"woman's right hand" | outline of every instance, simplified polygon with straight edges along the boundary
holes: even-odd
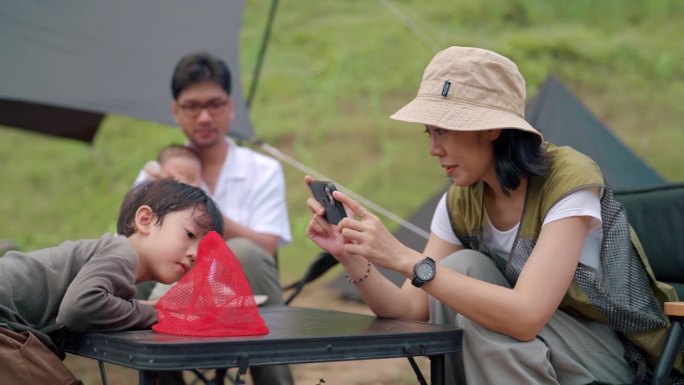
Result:
[[[338,259],[344,254],[344,244],[342,236],[338,230],[336,225],[329,224],[324,217],[325,211],[324,207],[314,198],[310,196],[306,201],[307,205],[312,213],[311,219],[307,227],[306,232],[307,236],[316,244],[330,253]],[[305,175],[305,183],[309,186],[313,180],[312,176]]]

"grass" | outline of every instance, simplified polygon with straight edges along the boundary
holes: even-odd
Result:
[[[684,47],[683,2],[654,0],[648,2],[616,0],[593,1],[493,0],[431,1],[428,6],[418,0],[349,2],[292,0],[280,5],[256,96],[250,111],[257,137],[365,197],[405,218],[446,183],[434,160],[429,158],[421,127],[391,121],[388,116],[415,95],[424,67],[436,50],[452,45],[480,46],[500,52],[516,61],[528,82],[528,95],[532,96],[550,72],[558,75],[598,118],[606,124],[634,152],[671,181],[684,181],[684,128],[684,81]],[[0,238],[11,238],[24,250],[52,246],[66,239],[95,237],[113,230],[119,203],[145,161],[152,158],[163,145],[183,140],[179,129],[120,116],[107,117],[92,146],[7,128],[0,129],[0,163],[3,171],[0,186]],[[279,252],[283,281],[298,276],[318,250],[303,234],[309,215],[303,201],[308,195],[301,170],[285,165],[289,207],[294,242]],[[268,1],[249,1],[246,7],[241,41],[243,84],[249,85],[269,5]]]

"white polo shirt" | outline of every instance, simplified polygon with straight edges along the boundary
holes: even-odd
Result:
[[[257,232],[275,235],[280,238],[279,245],[283,246],[289,244],[292,240],[286,199],[284,175],[280,163],[274,159],[248,148],[239,146],[230,138],[225,137],[229,146],[228,153],[216,185],[213,195],[203,183],[201,188],[213,198],[224,215],[236,222]],[[146,179],[145,173],[142,169],[135,181],[136,184]]]

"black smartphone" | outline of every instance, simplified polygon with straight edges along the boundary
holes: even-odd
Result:
[[[336,225],[344,218],[347,217],[343,204],[333,198],[332,193],[337,190],[333,182],[326,181],[313,181],[309,186],[315,199],[325,208],[325,218],[328,223]]]

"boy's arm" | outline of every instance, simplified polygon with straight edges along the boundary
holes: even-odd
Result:
[[[153,306],[132,299],[135,293],[135,286],[136,264],[133,259],[118,255],[105,255],[97,255],[84,265],[68,288],[60,306],[57,318],[57,322],[77,331],[96,330],[119,330],[148,328],[157,322],[156,311]]]

